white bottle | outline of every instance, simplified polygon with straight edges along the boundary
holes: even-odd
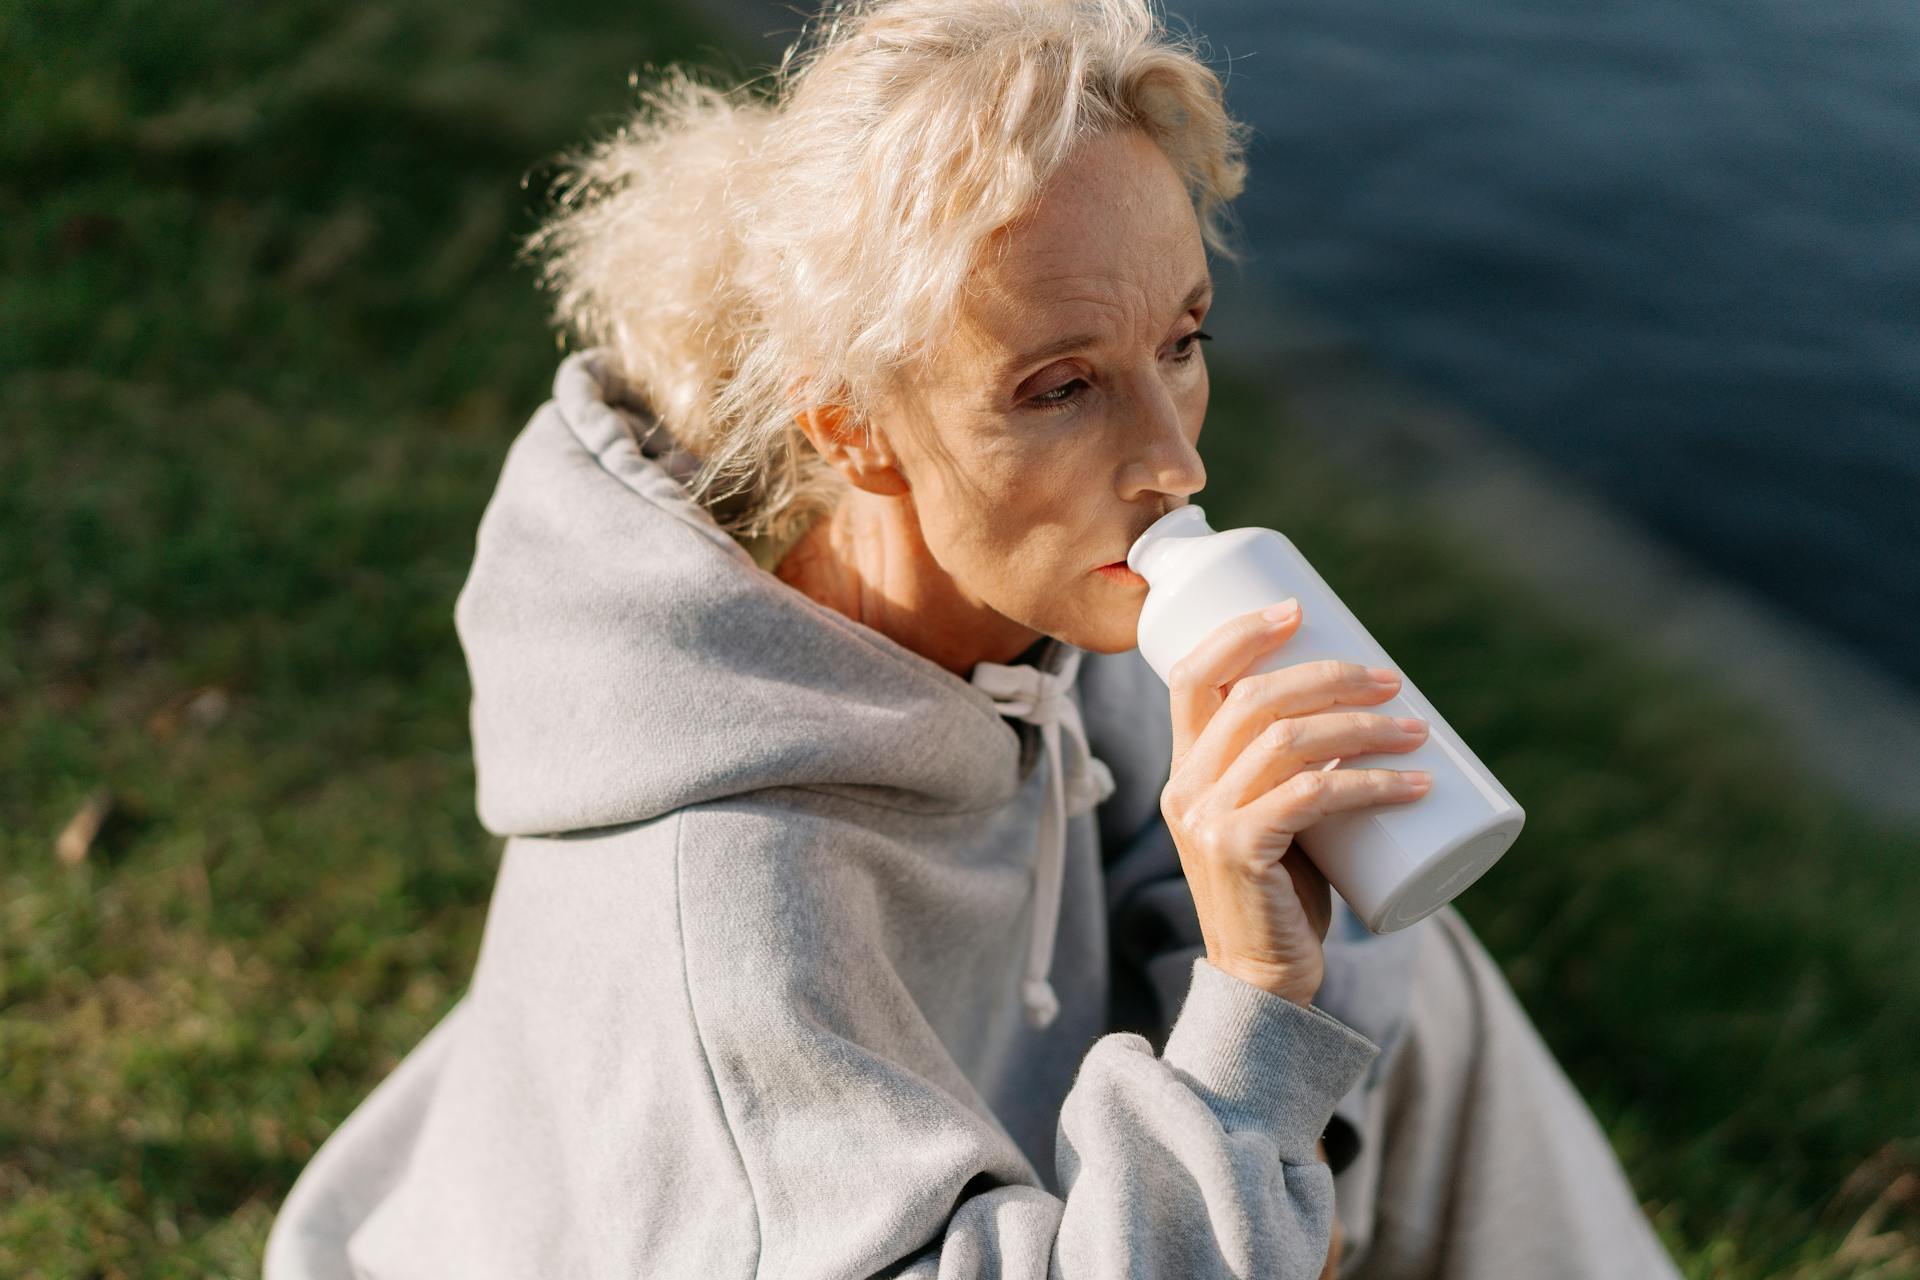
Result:
[[[1402,684],[1394,699],[1363,708],[1368,713],[1419,717],[1428,723],[1428,737],[1416,750],[1349,756],[1321,766],[1429,770],[1432,786],[1424,796],[1333,813],[1300,831],[1294,839],[1368,928],[1379,934],[1404,928],[1439,909],[1491,867],[1517,839],[1526,814],[1401,670]],[[1292,636],[1246,669],[1246,676],[1326,657],[1400,670],[1286,536],[1264,527],[1212,531],[1202,509],[1189,503],[1166,514],[1135,540],[1125,563],[1150,584],[1138,626],[1138,648],[1164,682],[1175,664],[1224,621],[1291,597],[1299,600],[1302,621]]]

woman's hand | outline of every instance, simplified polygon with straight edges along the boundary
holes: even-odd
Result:
[[[1294,835],[1330,813],[1419,798],[1427,787],[1411,780],[1417,772],[1382,768],[1321,770],[1321,763],[1349,756],[1416,749],[1427,737],[1424,721],[1410,732],[1386,714],[1327,710],[1339,705],[1374,705],[1395,696],[1401,684],[1395,673],[1382,683],[1363,665],[1336,661],[1305,662],[1242,678],[1247,668],[1298,631],[1298,606],[1275,624],[1258,611],[1225,622],[1173,666],[1169,682],[1173,736],[1172,764],[1160,802],[1193,895],[1209,962],[1228,973],[1303,1005],[1318,991],[1324,972],[1322,945],[1331,916],[1328,882],[1294,844]]]

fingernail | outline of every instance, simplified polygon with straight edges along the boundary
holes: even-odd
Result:
[[[1420,770],[1405,771],[1403,775],[1407,784],[1416,789],[1428,787],[1431,782],[1431,775],[1428,771]]]
[[[1398,717],[1394,722],[1397,727],[1406,732],[1411,733],[1419,732],[1425,727],[1424,722],[1416,718],[1404,717]]]
[[[1263,610],[1262,614],[1263,618],[1272,623],[1280,623],[1288,620],[1296,614],[1299,608],[1297,598],[1290,597]]]
[[[1369,675],[1375,682],[1385,685],[1397,683],[1399,679],[1398,675],[1390,669],[1376,667],[1372,667],[1367,669]]]

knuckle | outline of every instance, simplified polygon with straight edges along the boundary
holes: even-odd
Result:
[[[1303,770],[1289,778],[1286,785],[1298,802],[1317,805],[1327,797],[1331,784],[1331,773],[1321,770]]]
[[[1311,824],[1324,814],[1322,784],[1316,781],[1317,775],[1310,770],[1294,775],[1275,788],[1279,820],[1288,830],[1297,831]]]
[[[1229,690],[1223,702],[1238,711],[1246,709],[1248,703],[1255,700],[1259,692],[1255,677],[1244,677],[1234,682]]]
[[[1284,717],[1273,721],[1262,730],[1260,735],[1262,747],[1267,751],[1278,753],[1286,752],[1297,744],[1300,732],[1298,722],[1292,718]]]
[[[1188,809],[1186,786],[1182,777],[1176,773],[1161,789],[1159,799],[1160,811],[1165,818],[1171,821],[1179,821]]]
[[[1204,805],[1197,812],[1189,816],[1188,833],[1192,849],[1200,858],[1209,863],[1216,862],[1225,856],[1228,845],[1224,820],[1218,812]]]
[[[1339,659],[1322,659],[1313,664],[1315,677],[1321,682],[1331,684],[1341,682],[1347,678],[1347,669],[1351,664]]]

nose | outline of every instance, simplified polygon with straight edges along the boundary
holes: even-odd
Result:
[[[1131,504],[1161,494],[1184,498],[1204,488],[1207,474],[1196,444],[1205,405],[1187,406],[1186,413],[1194,415],[1191,438],[1182,406],[1165,383],[1156,378],[1149,380],[1136,397],[1126,439],[1126,457],[1118,475],[1119,498]]]

